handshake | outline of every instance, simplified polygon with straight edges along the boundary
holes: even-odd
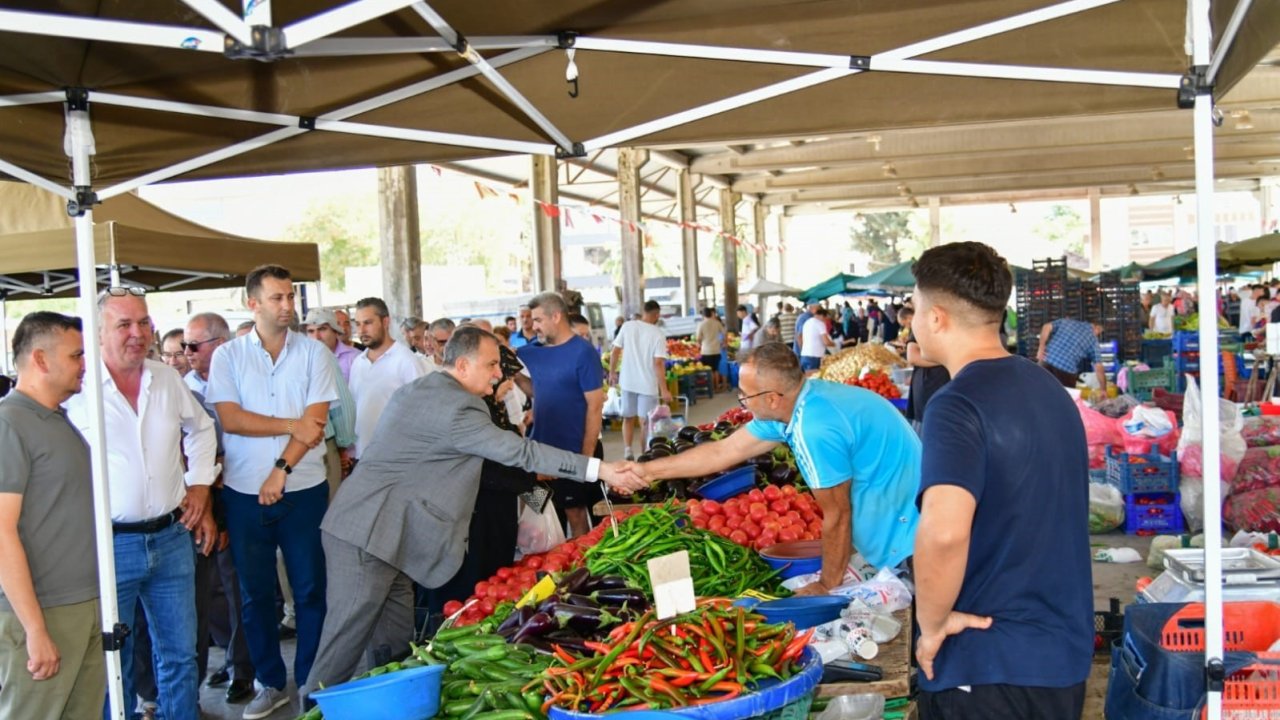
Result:
[[[642,464],[631,461],[621,461],[612,463],[601,463],[599,471],[599,479],[606,483],[611,489],[625,495],[647,488],[653,480],[645,472]]]

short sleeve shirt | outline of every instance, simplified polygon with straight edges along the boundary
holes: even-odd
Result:
[[[338,399],[336,383],[340,373],[327,346],[290,330],[283,348],[274,363],[254,330],[243,336],[220,346],[212,357],[206,400],[215,406],[223,402],[235,402],[247,411],[270,417],[295,419],[301,417],[308,406],[321,402],[330,403]],[[225,459],[223,476],[226,487],[240,493],[257,494],[287,445],[289,436],[253,437],[224,432]],[[325,447],[321,445],[308,451],[294,467],[286,481],[285,492],[307,489],[326,481],[323,459]]]
[[[706,355],[716,355],[722,352],[721,336],[724,332],[724,325],[717,319],[713,317],[704,320],[697,328],[696,336],[701,346],[701,354]]]
[[[356,443],[355,457],[359,458],[374,439],[377,425],[393,393],[402,386],[427,373],[407,346],[395,341],[375,362],[370,362],[368,349],[361,353],[352,364],[350,389],[356,405],[355,420]]]
[[[582,451],[586,422],[586,404],[585,393],[601,390],[603,385],[603,368],[600,357],[588,341],[576,336],[561,344],[553,346],[541,346],[527,345],[518,349],[517,358],[527,367],[533,386],[533,427],[530,436],[533,440],[576,453]]]
[[[1064,318],[1054,321],[1045,356],[1045,363],[1061,371],[1073,374],[1078,372],[1082,362],[1088,360],[1092,365],[1100,362],[1098,340],[1090,323],[1082,321]]]
[[[1088,530],[1087,448],[1083,426],[1070,398],[1051,375],[1025,358],[1014,356],[970,363],[930,400],[925,422],[921,498],[929,488],[947,484],[965,489],[976,501],[965,574],[954,610],[995,618],[988,630],[970,630],[948,638],[935,659],[935,680],[920,677],[921,688],[940,691],[966,685],[1004,684],[1062,688],[1084,682],[1090,671],[1093,649],[1093,588]]]
[[[613,347],[623,349],[621,366],[619,374],[619,388],[623,391],[649,396],[658,396],[660,390],[654,362],[655,358],[666,358],[668,354],[666,339],[657,326],[640,320],[633,320],[625,323],[613,341]]]
[[[805,381],[789,423],[755,419],[746,426],[750,433],[760,440],[787,443],[794,453],[803,478],[812,488],[829,489],[848,482],[851,500],[854,547],[875,567],[895,567],[913,554],[915,532],[920,517],[915,502],[920,483],[921,442],[899,411],[885,399],[866,389],[813,379]]]
[[[21,494],[22,504],[18,522],[18,536],[25,551],[38,603],[44,608],[80,603],[98,597],[92,478],[88,443],[69,420],[64,410],[47,408],[15,389],[0,402],[0,493]],[[11,611],[11,604],[0,589],[0,610]]]

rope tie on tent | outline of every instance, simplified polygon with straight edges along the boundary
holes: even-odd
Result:
[[[566,74],[566,81],[570,86],[568,93],[569,97],[576,98],[579,96],[579,73],[578,68],[575,62],[575,56],[576,50],[569,47],[566,51],[567,61]]]

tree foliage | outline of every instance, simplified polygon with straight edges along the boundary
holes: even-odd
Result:
[[[1073,208],[1067,205],[1056,204],[1051,206],[1043,218],[1036,224],[1034,231],[1037,235],[1061,247],[1066,251],[1081,255],[1084,255],[1084,222],[1080,214]]]
[[[923,243],[912,226],[913,213],[906,211],[860,214],[854,218],[850,228],[851,249],[868,256],[874,263],[889,265],[901,262],[904,256],[917,256],[923,249]]]
[[[327,285],[338,291],[345,291],[345,270],[349,267],[364,267],[378,264],[377,244],[378,240],[376,220],[367,212],[360,212],[349,206],[328,201],[311,205],[303,220],[289,227],[285,234],[285,239],[295,242],[315,243],[319,247],[322,278]]]

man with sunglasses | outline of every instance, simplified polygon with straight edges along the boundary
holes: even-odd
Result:
[[[754,414],[754,420],[719,442],[701,445],[681,454],[630,466],[646,480],[698,477],[724,471],[785,442],[795,454],[799,469],[822,511],[822,570],[818,581],[797,590],[798,595],[824,594],[845,582],[845,573],[855,548],[875,568],[904,566],[913,553],[915,529],[920,517],[914,502],[920,481],[921,443],[900,412],[884,399],[865,389],[806,377],[789,345],[769,342],[740,356],[739,403]]]
[[[204,555],[211,551],[217,535],[209,508],[210,488],[216,477],[216,433],[213,422],[173,368],[146,358],[155,336],[144,294],[133,288],[112,287],[100,294],[98,302],[102,364],[103,429],[105,433],[118,600],[124,617],[131,617],[138,602],[142,604],[148,621],[159,702],[166,718],[196,720],[199,682],[196,665],[195,558],[192,541]],[[133,637],[128,637],[121,655],[126,704],[134,701]],[[68,417],[85,433],[90,425],[90,407],[82,394],[67,401]]]

